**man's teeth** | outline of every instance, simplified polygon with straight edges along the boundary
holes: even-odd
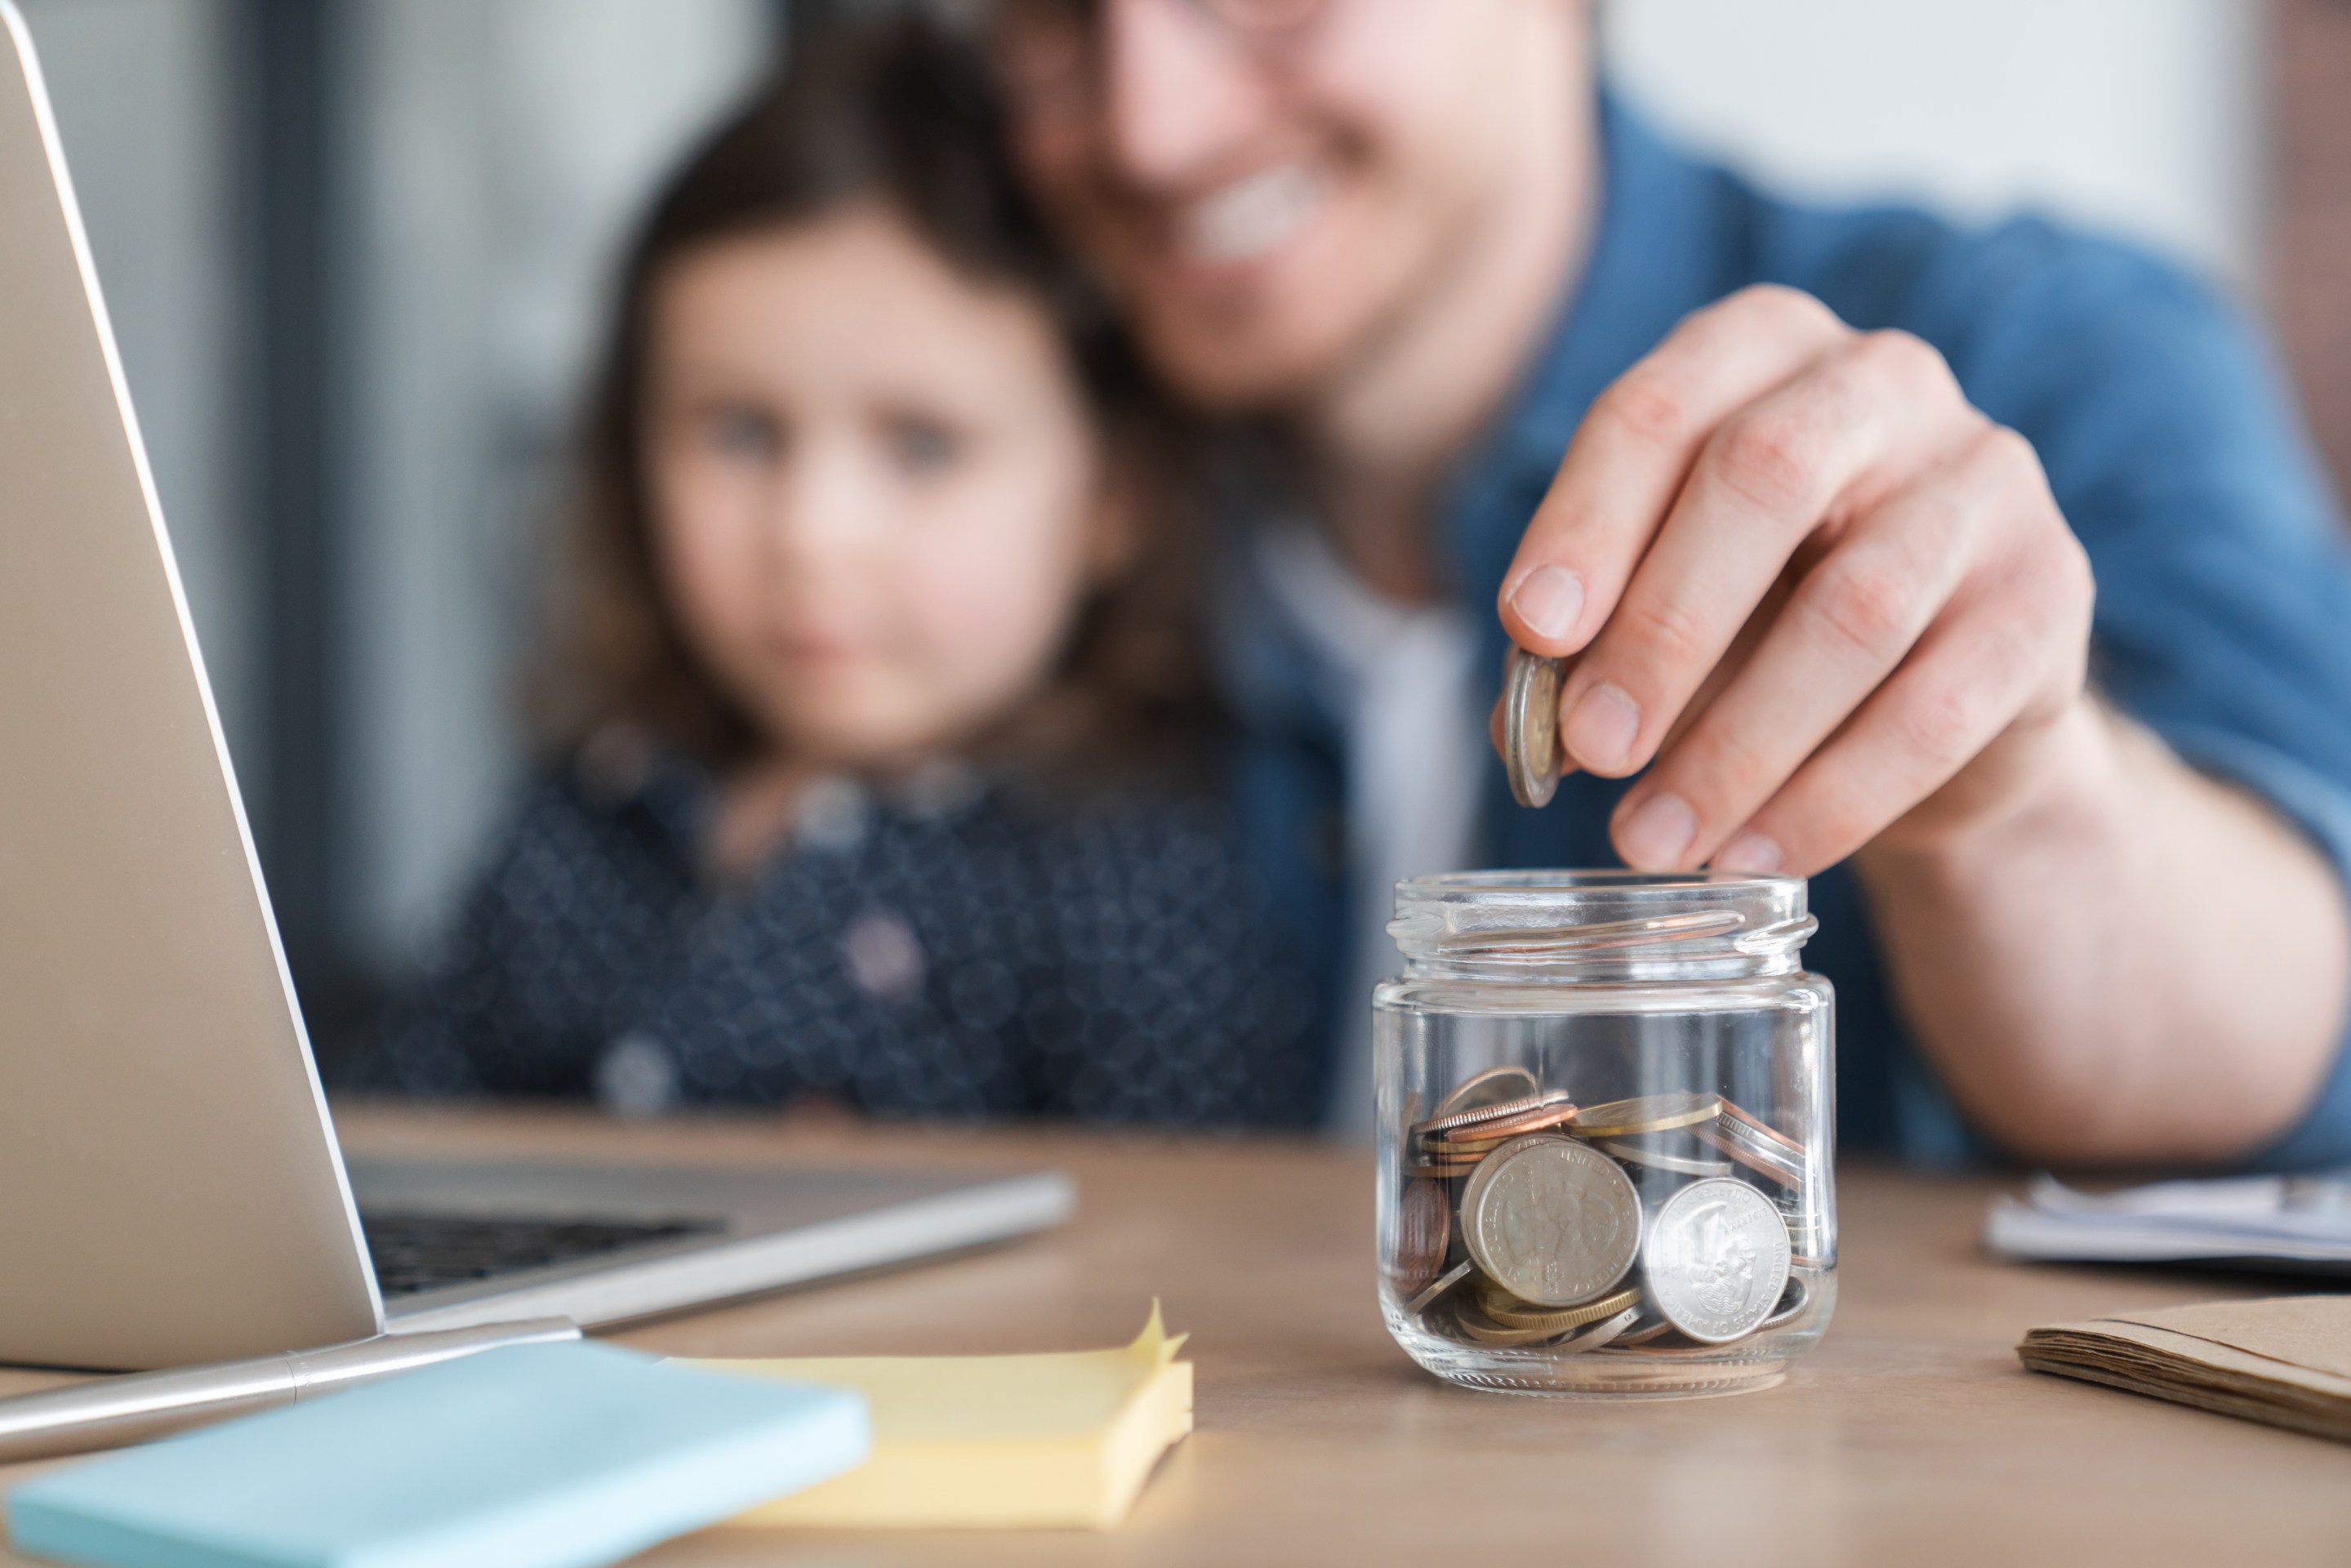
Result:
[[[1195,259],[1212,263],[1244,261],[1269,254],[1290,238],[1311,215],[1322,193],[1320,183],[1304,166],[1285,165],[1243,179],[1193,204],[1184,214],[1178,227],[1182,247]]]

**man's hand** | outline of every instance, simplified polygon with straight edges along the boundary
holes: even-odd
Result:
[[[1808,295],[1754,287],[1694,315],[1595,401],[1520,545],[1499,597],[1503,625],[1521,647],[1573,659],[1562,685],[1561,735],[1565,764],[1612,778],[1656,764],[1623,800],[1611,825],[1616,849],[1635,868],[1817,872],[1906,819],[1922,831],[1989,810],[2033,781],[2043,739],[2084,696],[2092,577],[2027,442],[1970,408],[1937,350],[1906,333],[1855,333]]]

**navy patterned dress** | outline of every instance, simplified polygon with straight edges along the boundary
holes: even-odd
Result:
[[[747,886],[714,887],[700,847],[717,796],[705,772],[658,753],[622,767],[582,762],[532,785],[433,971],[387,1034],[382,1067],[392,1087],[415,1095],[590,1096],[624,1113],[703,1102],[776,1106],[826,1098],[876,1115],[967,1118],[1026,1115],[1191,1125],[1304,1125],[1319,1113],[1324,1067],[1313,1042],[1311,978],[1267,915],[1225,808],[1200,796],[1061,796],[943,770],[886,793],[838,780],[807,791],[791,840]]]

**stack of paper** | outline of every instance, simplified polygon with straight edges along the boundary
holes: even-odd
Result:
[[[2343,1441],[2351,1441],[2351,1297],[2314,1296],[2199,1304],[2032,1329],[2017,1350],[2031,1369],[2093,1381],[2202,1408]]]
[[[1124,1348],[1082,1353],[981,1357],[893,1357],[700,1362],[697,1366],[803,1384],[829,1384],[863,1395],[874,1430],[872,1458],[860,1469],[745,1515],[736,1522],[768,1525],[907,1527],[1113,1527],[1123,1518],[1160,1455],[1192,1429],[1192,1366],[1176,1359],[1184,1339],[1165,1335],[1156,1303],[1139,1337]]]
[[[1985,1244],[1994,1254],[2018,1260],[2127,1262],[2189,1261],[2254,1266],[2324,1274],[2351,1273],[2351,1184],[2332,1178],[2268,1176],[2168,1182],[2103,1195],[2082,1194],[2044,1175],[2033,1178],[2025,1199],[1996,1198],[1986,1220]]]

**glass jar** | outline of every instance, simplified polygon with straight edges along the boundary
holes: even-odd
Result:
[[[1834,1305],[1836,1237],[1833,1174],[1834,992],[1827,980],[1800,969],[1799,951],[1814,928],[1802,880],[1787,876],[1536,871],[1450,874],[1400,883],[1392,932],[1406,968],[1374,992],[1380,1297],[1388,1330],[1419,1364],[1479,1389],[1606,1396],[1683,1396],[1768,1388],[1823,1333]]]

